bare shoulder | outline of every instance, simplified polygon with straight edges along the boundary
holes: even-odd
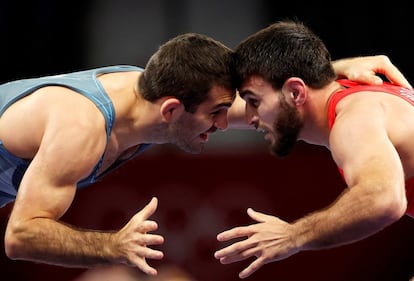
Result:
[[[99,110],[92,101],[68,88],[56,86],[49,86],[40,89],[28,96],[18,101],[6,110],[0,120],[0,138],[6,147],[14,154],[26,158],[32,158],[36,153],[42,141],[43,142],[48,141],[48,136],[56,142],[60,137],[67,138],[66,142],[70,140],[74,141],[93,140],[105,139],[105,121],[103,116]]]
[[[359,92],[348,96],[339,102],[336,110],[337,116],[330,135],[330,141],[331,147],[347,147],[343,140],[352,140],[352,144],[362,140],[362,144],[367,143],[369,144],[382,138],[391,142],[398,150],[407,154],[411,146],[411,141],[414,137],[414,127],[411,125],[414,118],[414,105],[402,98],[393,94],[382,92],[373,92],[369,91],[365,92]]]
[[[387,116],[394,114],[405,114],[414,115],[414,108],[413,103],[408,102],[408,101],[400,96],[393,95],[387,92],[369,91],[361,91],[349,95],[341,100],[338,104],[336,108],[337,113],[339,114],[343,112],[352,112],[355,114],[373,114],[377,109],[381,115]]]

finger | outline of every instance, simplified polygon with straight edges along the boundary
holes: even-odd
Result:
[[[132,262],[140,269],[144,272],[150,275],[155,275],[157,274],[157,270],[149,265],[146,260],[147,259],[154,259],[159,260],[163,258],[164,256],[163,252],[155,250],[148,248],[142,248],[138,251],[137,251],[135,259]]]
[[[408,88],[412,89],[412,87],[408,81],[397,68],[393,67],[393,68],[389,70],[386,77],[390,81],[394,84],[395,84]]]
[[[136,265],[140,270],[149,275],[154,276],[158,273],[156,269],[148,265],[145,260],[139,260],[137,264]]]
[[[259,212],[256,211],[251,208],[248,208],[247,211],[248,215],[254,220],[258,222],[263,222],[268,221],[274,218],[274,216],[269,215]]]
[[[163,258],[164,256],[163,252],[158,250],[155,250],[150,248],[144,247],[146,248],[142,248],[142,250],[138,252],[140,252],[139,256],[144,257],[150,259],[154,259],[159,260]]]
[[[139,247],[141,248],[137,249],[133,257],[130,257],[130,264],[134,264],[136,265],[141,264],[140,260],[151,259],[159,260],[163,258],[164,257],[164,253],[162,251],[156,250],[150,248],[144,247]]]
[[[364,75],[366,74],[360,74],[362,75],[354,80],[358,80],[362,83],[372,85],[382,85],[383,81],[380,76],[375,75],[375,73],[371,73],[373,74]]]
[[[223,264],[229,264],[241,261],[246,259],[252,257],[252,255],[246,255],[245,252],[243,252],[241,253],[229,256],[226,256],[219,259],[220,263]]]
[[[142,222],[140,222],[136,227],[138,228],[135,230],[141,233],[145,233],[157,230],[158,228],[158,224],[154,221],[147,220]]]
[[[159,235],[151,234],[145,234],[147,235],[142,235],[144,236],[140,244],[149,245],[160,245],[164,243],[164,239],[163,236]]]
[[[134,216],[138,218],[142,221],[146,220],[147,219],[152,215],[154,214],[157,208],[158,203],[158,199],[155,197],[153,197],[149,203],[140,211]]]
[[[248,236],[252,233],[251,232],[248,227],[235,227],[235,228],[219,233],[216,238],[217,238],[218,241],[222,242],[233,239],[243,237]]]
[[[391,61],[388,56],[380,56],[383,60],[383,69],[377,71],[383,74],[386,74],[387,79],[393,83],[404,87],[411,88],[413,88],[412,87],[408,81],[401,72]]]
[[[214,255],[216,259],[222,259],[220,258],[236,255],[250,248],[255,246],[250,243],[249,239],[247,239],[233,244],[217,251],[216,251]]]
[[[387,71],[386,78],[393,84],[401,86],[407,88],[412,89],[412,87],[408,81],[399,71],[399,70],[394,67],[390,67]],[[384,82],[381,78],[381,77],[371,74],[366,75],[362,74],[361,76],[353,80],[358,80],[363,83],[369,84],[380,85]],[[381,70],[378,70],[378,73],[381,73],[385,75],[385,71]]]
[[[261,252],[259,248],[256,244],[254,245],[250,244],[250,247],[246,248],[238,253],[231,255],[232,256],[229,255],[221,258],[220,261],[223,264],[227,264],[237,262],[252,257],[259,257]]]
[[[249,277],[249,276],[255,272],[261,267],[265,264],[264,263],[262,259],[258,258],[249,265],[249,266],[239,273],[239,277],[242,279]]]

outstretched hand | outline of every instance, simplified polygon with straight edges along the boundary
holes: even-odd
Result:
[[[163,243],[164,239],[162,236],[154,234],[147,233],[158,229],[157,223],[148,219],[157,209],[158,202],[157,198],[154,197],[145,207],[131,218],[131,219],[121,230],[114,234],[112,242],[122,262],[128,265],[137,267],[147,274],[152,275],[157,275],[157,270],[149,265],[146,260],[146,258],[159,260],[163,258],[164,254],[160,251],[152,249],[146,246],[153,245],[159,245]]]
[[[249,266],[239,273],[239,277],[243,279],[251,275],[265,264],[284,259],[298,252],[291,233],[291,226],[288,222],[283,221],[276,217],[255,211],[250,208],[246,211],[250,217],[258,223],[247,226],[238,227],[222,232],[217,235],[217,240],[221,242],[244,237],[247,237],[247,239],[236,242],[222,249],[215,252],[215,258],[220,260],[221,264],[228,264],[244,260],[254,256],[257,257]]]
[[[408,88],[413,88],[400,71],[391,61],[387,55],[376,55],[374,56],[369,56],[348,58],[337,60],[332,62],[336,72],[340,78],[346,78],[353,81],[368,84],[378,85],[383,83],[383,79],[375,74],[383,74],[391,83]]]

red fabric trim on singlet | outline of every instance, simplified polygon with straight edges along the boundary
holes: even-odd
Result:
[[[339,101],[343,98],[349,95],[357,92],[366,91],[373,91],[387,93],[392,94],[401,98],[405,100],[414,106],[414,90],[412,90],[398,86],[385,82],[381,85],[369,85],[359,84],[355,82],[345,79],[341,79],[336,81],[346,88],[333,94],[330,99],[328,103],[328,116],[329,128],[331,129],[335,121],[336,115],[336,107]],[[405,183],[406,188],[406,192],[408,203],[406,214],[414,218],[414,178],[409,179]],[[340,173],[344,178],[344,174],[342,169],[338,167]]]
[[[382,92],[392,94],[400,97],[407,101],[414,106],[414,90],[412,90],[398,86],[385,82],[381,85],[369,85],[359,84],[355,82],[345,79],[341,79],[336,81],[346,88],[333,94],[330,99],[328,105],[328,114],[329,128],[331,129],[335,120],[336,116],[336,107],[338,102],[343,98],[347,96],[356,92],[367,91],[371,91]]]

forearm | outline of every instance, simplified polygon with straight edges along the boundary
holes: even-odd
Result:
[[[393,222],[398,219],[387,212],[384,207],[379,204],[368,194],[364,195],[360,194],[357,195],[348,188],[332,205],[322,210],[317,211],[306,216],[296,221],[292,225],[292,237],[296,237],[296,245],[301,250],[313,250],[326,249],[352,243],[363,239],[378,232]]]
[[[53,220],[42,218],[34,219],[23,227],[17,227],[12,232],[7,235],[9,243],[7,243],[8,255],[13,259],[19,259],[71,267],[86,267],[114,262],[117,259],[112,247],[113,241],[112,237],[114,234],[110,232],[104,232],[80,230]]]

